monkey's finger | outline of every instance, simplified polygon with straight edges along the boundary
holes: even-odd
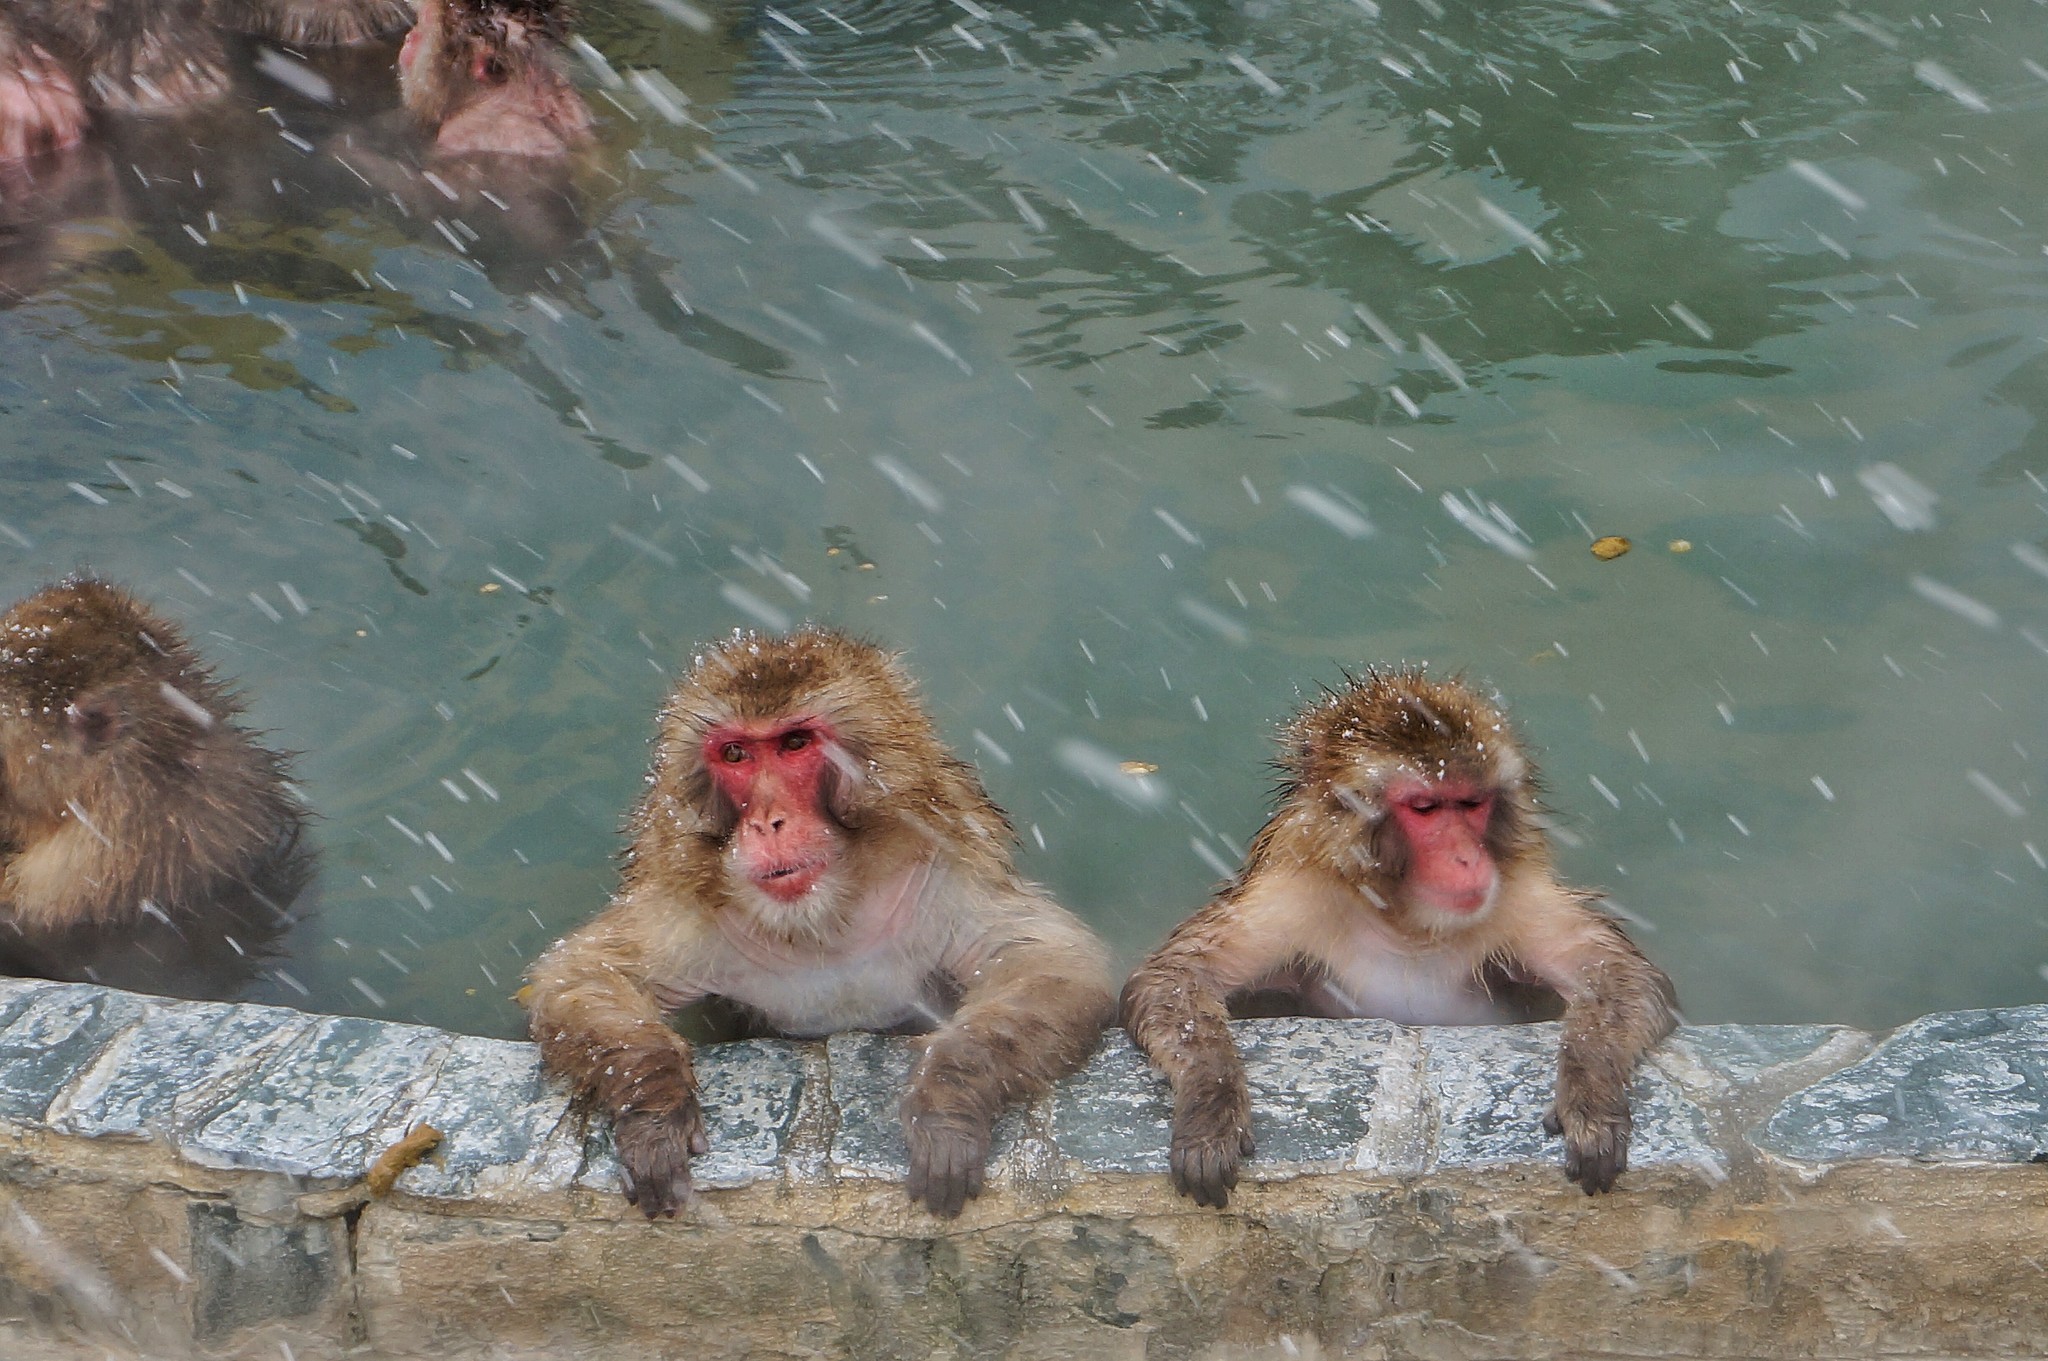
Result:
[[[667,1217],[673,1218],[681,1207],[689,1203],[693,1192],[686,1165],[677,1168],[668,1181],[666,1203],[663,1210]]]
[[[928,1151],[914,1147],[910,1159],[908,1175],[906,1181],[906,1192],[913,1203],[926,1202]]]
[[[965,1193],[965,1178],[958,1164],[960,1146],[957,1140],[943,1139],[935,1142],[932,1167],[928,1183],[927,1205],[931,1213],[943,1218],[957,1217],[964,1205]]]
[[[1190,1196],[1197,1205],[1221,1209],[1228,1203],[1228,1187],[1235,1182],[1225,1180],[1222,1163],[1222,1146],[1210,1141],[1203,1141],[1174,1150],[1181,1161],[1181,1171],[1178,1180],[1184,1193]]]
[[[1542,1128],[1547,1135],[1555,1138],[1563,1133],[1563,1123],[1554,1105],[1545,1114],[1542,1120]]]

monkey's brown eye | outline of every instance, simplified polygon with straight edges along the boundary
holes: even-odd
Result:
[[[740,742],[728,742],[722,746],[720,754],[724,762],[737,764],[745,760],[746,754],[745,748]]]
[[[781,749],[786,752],[794,752],[802,750],[811,743],[811,735],[805,730],[794,730],[783,735],[780,742]]]

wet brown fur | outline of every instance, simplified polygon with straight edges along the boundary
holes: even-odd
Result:
[[[647,790],[627,825],[634,839],[611,907],[546,953],[531,969],[531,1025],[547,1066],[613,1121],[628,1193],[650,1216],[672,1212],[688,1197],[688,1156],[705,1149],[690,1046],[663,1022],[682,1003],[721,996],[775,1029],[781,1002],[799,1012],[819,976],[854,961],[862,977],[899,980],[903,994],[870,999],[874,1015],[810,1013],[802,1034],[859,1026],[889,1029],[891,1008],[934,1025],[901,1107],[911,1151],[910,1194],[941,1215],[955,1214],[981,1187],[990,1126],[1003,1107],[1035,1096],[1083,1061],[1114,1010],[1105,950],[1082,925],[1014,871],[1008,823],[972,770],[943,747],[902,668],[882,650],[827,629],[809,628],[784,638],[741,636],[701,655],[662,708]],[[823,791],[843,879],[818,899],[765,910],[738,885],[725,860],[737,813],[717,796],[702,759],[705,734],[720,722],[802,717],[828,725],[838,738],[839,760]],[[861,939],[879,904],[890,923],[879,939]]]
[[[1383,1014],[1345,981],[1376,975],[1417,991],[1401,1003],[1473,1019],[1515,1020],[1563,1013],[1564,1030],[1551,1132],[1565,1134],[1567,1174],[1591,1192],[1607,1190],[1624,1167],[1631,1124],[1626,1089],[1636,1063],[1674,1024],[1672,985],[1611,920],[1591,907],[1600,895],[1559,884],[1541,828],[1537,775],[1501,711],[1458,680],[1435,680],[1418,670],[1372,671],[1304,709],[1283,730],[1277,808],[1255,838],[1240,872],[1141,965],[1123,989],[1122,1017],[1135,1043],[1171,1079],[1176,1103],[1171,1165],[1177,1186],[1203,1204],[1223,1205],[1252,1146],[1245,1073],[1227,1026],[1234,1004],[1254,1000],[1261,1013]],[[1483,838],[1501,879],[1493,906],[1475,921],[1457,921],[1417,908],[1403,889],[1408,851],[1386,807],[1390,785],[1420,781],[1489,790],[1495,801]]]
[[[148,115],[171,115],[221,98],[231,86],[221,29],[235,29],[295,44],[351,43],[396,32],[412,22],[407,0],[0,0],[0,162],[73,146],[83,138],[94,111]]]
[[[200,659],[178,629],[125,591],[93,578],[74,578],[29,596],[0,616],[0,937],[0,955],[39,960],[36,971],[68,976],[97,937],[119,937],[160,924],[181,932],[204,933],[216,904],[233,899],[260,919],[237,928],[246,939],[269,930],[310,873],[306,853],[298,847],[304,814],[286,787],[286,759],[260,745],[236,721],[242,702]]]
[[[560,69],[559,54],[570,33],[575,10],[566,0],[422,0],[413,40],[419,47],[401,67],[400,84],[404,102],[418,124],[436,135],[438,149],[451,154],[558,155],[591,140],[589,109]]]
[[[414,14],[407,0],[212,0],[216,21],[226,27],[293,45],[327,46],[356,44],[401,33],[413,23]]]

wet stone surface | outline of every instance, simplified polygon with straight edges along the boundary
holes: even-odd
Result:
[[[696,1068],[709,1152],[690,1160],[691,1182],[699,1190],[729,1189],[778,1178],[804,1092],[803,1046],[796,1043],[750,1040],[697,1047]],[[589,1122],[592,1154],[578,1182],[585,1186],[614,1192],[622,1184],[606,1120],[594,1116]],[[564,1122],[567,1128],[583,1123],[572,1114]],[[559,1111],[560,1096],[552,1098]]]
[[[618,1185],[606,1127],[569,1112],[564,1091],[541,1072],[534,1047],[352,1017],[320,1017],[278,1008],[158,1000],[76,985],[0,979],[0,1121],[75,1136],[153,1139],[203,1166],[271,1171],[333,1184],[357,1181],[380,1151],[422,1120],[443,1131],[443,1146],[399,1184],[408,1195],[449,1201]],[[1876,1044],[1858,1032],[1827,1026],[1689,1027],[1655,1053],[1634,1084],[1634,1168],[1675,1167],[1714,1179],[1729,1166],[1712,1121],[1770,1113],[1749,1135],[1763,1153],[1819,1164],[1861,1157],[2020,1161],[2048,1154],[2048,1006],[1926,1016]],[[1562,1144],[1540,1129],[1555,1079],[1558,1026],[1410,1029],[1379,1023],[1294,1018],[1235,1023],[1254,1099],[1255,1177],[1271,1180],[1345,1168],[1398,1177],[1444,1169],[1559,1164]],[[712,1151],[694,1163],[697,1185],[712,1190],[813,1174],[792,1155],[793,1132],[820,1052],[829,1075],[830,1172],[844,1176],[900,1180],[908,1168],[898,1109],[919,1049],[914,1039],[846,1034],[812,1046],[758,1040],[702,1047],[698,1063]],[[1112,1030],[1081,1075],[1061,1084],[1038,1112],[1008,1112],[996,1127],[993,1161],[1054,1155],[1024,1133],[1042,1123],[1068,1173],[1163,1174],[1171,1130],[1171,1093],[1122,1034]]]
[[[921,1049],[919,1040],[861,1033],[836,1035],[825,1041],[831,1076],[831,1095],[838,1112],[838,1127],[833,1141],[832,1164],[840,1175],[900,1180],[908,1176],[908,1155],[899,1108]],[[990,1161],[996,1163],[1015,1154],[1023,1134],[1023,1119],[1014,1108],[998,1120],[991,1138]]]
[[[1817,1072],[1861,1058],[1871,1048],[1870,1036],[1845,1027],[1805,1025],[1757,1027],[1718,1025],[1685,1028],[1660,1045],[1648,1060],[1697,1097],[1712,1102],[1741,1101],[1794,1080],[1801,1070]]]
[[[1167,1082],[1119,1032],[1112,1032],[1080,1073],[1056,1089],[1051,1099],[1052,1137],[1065,1157],[1090,1170],[1108,1173],[1165,1174],[1173,1104]]]
[[[1277,1169],[1334,1170],[1350,1165],[1366,1135],[1380,1091],[1380,1066],[1393,1044],[1396,1028],[1387,1022],[1290,1018],[1237,1024],[1233,1027],[1244,1061],[1254,1111],[1253,1134],[1258,1155],[1251,1169],[1254,1176]]]
[[[444,1137],[431,1158],[403,1175],[397,1186],[408,1194],[425,1197],[459,1199],[512,1190],[555,1190],[569,1184],[582,1160],[580,1142],[572,1137],[561,1091],[543,1077],[536,1048],[526,1043],[454,1035],[429,1085],[413,1103],[392,1106],[387,1123],[375,1133],[385,1146],[419,1123],[432,1124]]]
[[[0,1037],[0,1119],[41,1121],[59,1092],[93,1064],[110,1042],[142,1018],[150,1004],[138,996],[82,985],[7,983],[10,1018]]]
[[[1759,1149],[1786,1158],[1823,1163],[1865,1157],[1952,1158],[2029,1161],[2048,1153],[2048,1006],[1937,1014],[1904,1025],[1865,1059],[1788,1097],[1752,1137]]]
[[[414,1084],[436,1068],[454,1037],[435,1030],[350,1017],[321,1018],[303,1038],[243,1083],[213,1116],[177,1141],[184,1155],[204,1165],[268,1170],[346,1182],[361,1177],[372,1159],[402,1130],[403,1113],[414,1106]]]
[[[268,1064],[318,1024],[317,1018],[276,1008],[207,1003],[148,1005],[137,1024],[115,1037],[107,1057],[83,1078],[49,1116],[52,1127],[79,1135],[186,1136],[228,1102]]]
[[[1562,1164],[1563,1142],[1541,1128],[1554,1093],[1560,1029],[1555,1023],[1507,1027],[1442,1028],[1425,1032],[1425,1079],[1433,1099],[1438,1130],[1433,1166],[1464,1168],[1523,1163]],[[1726,1174],[1726,1159],[1715,1144],[1706,1114],[1660,1068],[1646,1064],[1630,1088],[1634,1126],[1628,1166],[1639,1170],[1662,1166],[1685,1167],[1717,1180]]]

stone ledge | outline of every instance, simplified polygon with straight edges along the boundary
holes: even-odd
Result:
[[[1558,1142],[1541,1133],[1558,1041],[1556,1026],[1432,1030],[1301,1018],[1241,1023],[1260,1151],[1228,1214],[1176,1198],[1164,1177],[1169,1108],[1165,1086],[1116,1032],[1081,1075],[998,1126],[988,1194],[950,1223],[910,1208],[896,1104],[914,1052],[911,1041],[854,1034],[812,1044],[755,1041],[704,1049],[700,1067],[713,1152],[694,1165],[701,1196],[687,1219],[650,1226],[621,1200],[607,1136],[570,1115],[527,1044],[264,1007],[165,1001],[76,985],[0,980],[0,1355],[250,1355],[673,1355],[686,1335],[691,1356],[1202,1355],[1242,1347],[1384,1356],[2048,1354],[2048,1297],[2036,1262],[2048,1225],[2048,1120],[2048,1007],[1926,1016],[1881,1039],[1827,1026],[1687,1027],[1658,1051],[1635,1086],[1636,1140],[1620,1192],[1588,1199],[1562,1179]],[[445,1131],[443,1147],[380,1201],[355,1188],[375,1155],[421,1120]]]

